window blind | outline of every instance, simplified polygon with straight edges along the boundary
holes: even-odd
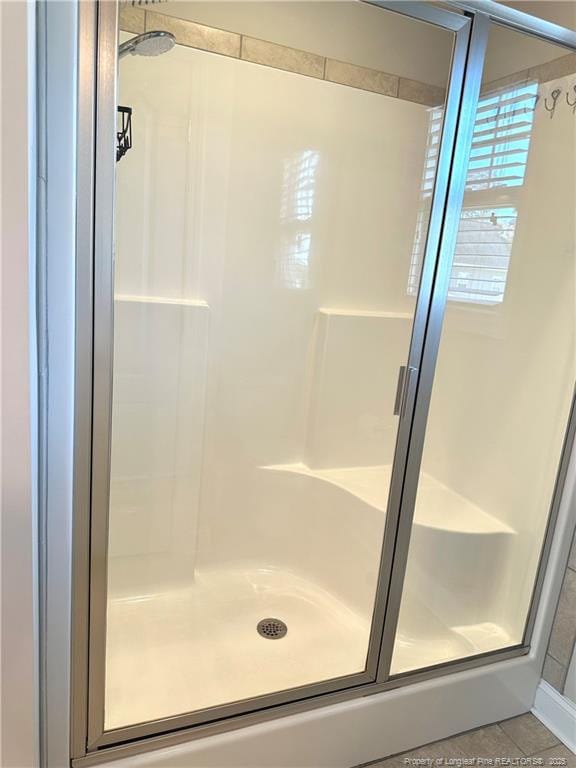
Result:
[[[475,121],[472,145],[467,174],[465,200],[461,214],[448,295],[448,300],[492,304],[501,303],[504,299],[506,284],[518,214],[518,192],[524,182],[534,117],[534,108],[537,95],[537,82],[530,82],[504,88],[487,93],[480,98]],[[430,111],[430,121],[425,165],[422,183],[422,203],[416,226],[416,231],[408,283],[408,292],[414,296],[417,292],[427,229],[427,211],[433,191],[444,109],[435,108]]]

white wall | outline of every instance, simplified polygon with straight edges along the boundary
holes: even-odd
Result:
[[[34,155],[34,3],[0,3],[1,45],[2,185],[1,232],[2,266],[2,496],[1,523],[1,687],[0,763],[7,768],[31,768],[38,764],[38,696],[37,692],[36,539],[35,387],[34,324]]]

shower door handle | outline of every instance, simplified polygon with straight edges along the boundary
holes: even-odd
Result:
[[[406,366],[400,366],[398,374],[397,387],[396,391],[393,415],[400,415],[401,410],[402,406],[402,401],[404,397],[404,387],[406,376]]]
[[[397,388],[396,392],[394,408],[394,415],[403,417],[408,396],[412,394],[413,385],[418,369],[412,366],[400,366],[398,376]]]

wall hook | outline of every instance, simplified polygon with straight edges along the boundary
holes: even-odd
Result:
[[[551,92],[552,106],[548,108],[548,97],[545,98],[545,108],[550,114],[552,120],[557,105],[558,99],[561,94],[562,90],[560,88],[556,88]]]
[[[576,96],[572,102],[569,98],[568,91],[566,94],[566,99],[567,103],[571,108],[572,106],[572,113],[576,115]],[[573,85],[572,87],[575,94],[576,95],[576,85]]]

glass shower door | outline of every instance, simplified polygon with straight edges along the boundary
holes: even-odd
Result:
[[[457,238],[438,291],[448,295],[423,454],[391,672],[399,674],[523,644],[552,502],[576,375],[576,131],[573,110],[576,85],[576,56],[557,46],[493,24],[490,30],[481,94],[476,113],[472,147]]]
[[[137,40],[118,64],[118,105],[131,110],[131,146],[117,163],[115,219],[113,388],[95,391],[95,420],[111,405],[110,487],[105,568],[108,586],[93,591],[93,627],[92,679],[106,681],[90,716],[93,743],[104,744],[374,681],[384,614],[381,567],[389,567],[391,552],[382,550],[398,427],[407,429],[415,381],[413,365],[399,387],[398,372],[421,342],[439,234],[438,220],[429,238],[430,258],[424,259],[443,130],[443,114],[453,54],[460,66],[468,21],[447,13],[452,29],[359,3],[235,4],[233,13],[223,5],[164,3],[156,10],[120,5],[119,43],[153,32],[170,33],[176,45],[151,58]],[[442,151],[448,157],[456,123],[453,113]],[[95,484],[107,466],[104,452],[96,459]],[[109,12],[103,2],[103,35]],[[96,334],[102,333],[96,304]]]

